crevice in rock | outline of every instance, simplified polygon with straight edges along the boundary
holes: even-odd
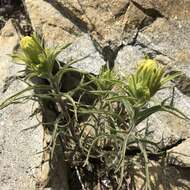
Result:
[[[66,18],[68,19],[83,32],[87,33],[91,33],[93,31],[97,31],[92,24],[93,23],[90,23],[91,27],[87,22],[85,22],[82,20],[75,14],[63,4],[57,1],[49,0],[44,0],[49,3],[56,9]],[[135,45],[136,43],[139,32],[145,27],[148,26],[153,23],[155,19],[159,17],[163,17],[163,15],[156,10],[152,10],[147,9],[147,10],[142,7],[137,3],[132,1],[130,1],[126,3],[126,4],[115,16],[115,17],[119,17],[124,14],[126,13],[131,2],[138,8],[141,10],[143,9],[143,13],[144,11],[147,16],[140,24],[139,23],[138,30],[132,41],[129,45]],[[109,44],[103,47],[101,47],[97,41],[91,36],[91,38],[97,51],[102,55],[104,59],[108,64],[111,69],[112,67],[113,69],[115,60],[120,49],[124,46],[123,44],[115,48],[112,48]],[[97,34],[97,37],[98,35],[101,39],[101,35]],[[73,31],[66,31],[70,33]]]
[[[141,32],[151,25],[159,18],[161,17],[157,16],[158,17],[154,16],[154,17],[148,15],[143,19],[142,20],[141,22],[140,22],[136,28],[137,30],[131,42],[127,44],[130,45],[134,45],[138,44],[138,45],[146,47],[147,46],[138,41],[137,43],[137,40],[140,32]],[[164,54],[158,51],[159,50],[153,50],[156,51],[160,54],[164,55]]]
[[[34,30],[33,29],[31,20],[26,7],[25,2],[24,0],[20,0],[22,1],[22,5],[24,10],[25,18],[27,22],[27,24],[22,30],[22,26],[21,29],[21,33],[24,35],[31,35],[31,34]]]
[[[130,43],[126,44],[129,45],[134,46],[136,43],[139,33],[144,27],[148,26],[148,24],[145,25],[144,22],[146,18],[144,19],[143,19],[139,25],[138,24],[137,30],[133,38]]]
[[[123,45],[121,45],[119,46],[113,50],[110,46],[107,46],[103,47],[102,51],[102,55],[103,55],[105,61],[107,62],[110,69],[113,69],[115,62],[117,56],[119,51],[122,49]]]
[[[4,25],[8,19],[12,19],[12,23],[14,24],[16,31],[17,29],[18,34],[25,35],[30,35],[33,30],[31,25],[31,21],[30,20],[26,9],[25,8],[24,0],[18,0],[16,1],[11,0],[7,1],[1,1],[0,4],[0,17],[1,15],[2,19],[0,19],[0,28],[4,26]]]
[[[107,45],[103,47],[91,36],[91,39],[93,43],[95,48],[103,57],[103,58],[107,64],[110,69],[113,69],[115,62],[118,52],[122,49],[124,45],[122,44],[119,46],[113,49],[111,48],[111,44]]]
[[[185,139],[180,139],[176,142],[166,146],[163,148],[162,148],[154,153],[153,152],[153,151],[148,153],[148,157],[150,161],[151,160],[157,161],[161,159],[161,157],[165,156],[166,155],[166,151],[167,151],[175,147],[176,147],[188,139],[183,138]],[[134,147],[132,148],[128,150],[127,149],[127,154],[125,155],[130,156],[135,156],[141,153],[140,149],[136,148],[138,147]]]
[[[134,46],[139,46],[143,49],[147,49],[151,51],[153,53],[151,53],[147,55],[151,58],[153,58],[157,55],[162,55],[168,58],[173,61],[175,61],[175,59],[160,51],[150,47],[149,45],[145,45],[145,44],[137,40],[137,37],[133,44],[130,44]]]
[[[56,1],[50,0],[44,0],[49,3],[57,10],[66,18],[68,19],[82,31],[82,32],[87,33],[89,32],[88,24],[79,18],[69,9],[63,5],[63,4]]]
[[[71,28],[67,27],[69,28],[65,27],[59,26],[53,23],[48,23],[49,26],[57,27],[61,29],[69,34],[77,37],[78,36],[80,35],[76,32],[75,32],[74,28]]]
[[[137,30],[133,38],[130,43],[126,44],[129,45],[133,45],[131,46],[136,45],[139,34],[141,32],[147,27],[154,23],[154,21],[158,18],[153,19],[155,18],[149,17],[145,17],[136,28]]]
[[[130,4],[130,0],[129,2],[125,2],[127,3],[119,10],[114,14],[115,18],[116,19],[120,17],[126,13]]]
[[[172,81],[175,85],[176,88],[183,94],[190,97],[190,77],[189,77],[185,74],[183,74],[181,75]],[[171,73],[173,72],[172,70]]]
[[[160,150],[162,151],[167,151],[177,146],[182,143],[187,139],[183,138],[181,139],[180,139],[176,142],[166,146],[165,147]]]
[[[8,19],[11,18],[13,18],[15,16],[15,12],[17,12],[20,8],[20,6],[21,2],[19,0],[15,2],[16,1],[8,0],[6,1],[0,1],[0,18],[1,16],[0,21],[0,29],[3,28],[3,27]]]
[[[85,22],[75,15],[71,10],[66,7],[61,3],[56,1],[50,0],[44,0],[49,3],[61,13],[64,17],[68,19],[83,32],[86,33],[90,33],[91,39],[97,51],[102,55],[104,59],[108,64],[110,68],[113,68],[115,60],[119,51],[123,46],[124,45],[122,45],[118,47],[113,50],[113,48],[111,48],[111,45],[107,45],[103,47],[99,44],[97,40],[94,39],[92,32],[95,32],[97,37],[101,39],[102,39],[101,33],[100,35],[91,21],[90,21],[88,17],[87,17],[89,21],[89,24]],[[122,13],[124,11],[127,11],[129,4],[128,2],[125,7],[122,9]],[[84,10],[81,8],[83,12],[83,14],[85,14]],[[72,31],[68,31],[69,33]],[[118,14],[117,16],[119,16]]]
[[[64,160],[63,152],[62,147],[57,145],[55,148],[55,157],[54,155],[53,159],[50,164],[51,164],[51,167],[49,175],[49,180],[46,186],[54,189],[61,189],[68,190],[70,189],[68,181],[69,175],[70,177],[70,173],[69,169],[70,169]]]
[[[149,26],[158,18],[164,18],[168,19],[163,15],[156,9],[152,8],[146,9],[139,4],[135,1],[131,0],[130,2],[146,15],[146,17],[140,22],[136,28],[137,28],[137,30],[132,40],[128,45],[135,45],[139,34],[139,32],[143,31],[143,29]]]
[[[152,19],[161,18],[165,17],[160,11],[154,8],[146,8],[148,9],[145,8],[135,1],[131,0],[131,1],[134,5],[148,16],[154,18]]]
[[[2,93],[5,93],[13,82],[18,79],[17,76],[11,76],[9,77],[8,77],[5,79],[2,91]]]

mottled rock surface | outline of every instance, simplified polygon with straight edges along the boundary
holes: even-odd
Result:
[[[115,1],[105,0],[101,0],[93,1],[95,0],[81,1],[60,0],[56,2],[58,2],[68,9],[72,11],[73,15],[74,15],[82,21],[86,23],[89,32],[91,32],[94,38],[103,46],[105,46],[111,42],[114,47],[118,46],[122,43],[123,33],[124,32],[125,20],[124,16],[127,9],[129,5],[129,1],[127,0],[119,0]]]
[[[149,162],[150,179],[152,187],[152,189],[157,190],[185,190],[189,189],[190,185],[190,177],[188,173],[190,172],[190,169],[188,168],[183,168],[177,167],[170,165],[164,164],[167,162],[164,160],[158,162],[152,161]],[[136,165],[135,168],[134,173],[136,177],[135,176],[134,182],[137,190],[138,189],[143,189],[144,187],[145,176],[144,173],[144,168],[141,166],[143,165]]]
[[[28,102],[22,105],[12,105],[0,111],[0,189],[5,190],[11,190],[15,189],[24,190],[35,189],[35,185],[38,180],[38,174],[37,169],[41,163],[41,159],[42,155],[37,153],[41,151],[43,147],[42,143],[43,135],[43,130],[41,126],[27,130],[24,130],[31,127],[35,127],[39,122],[36,118],[30,118],[31,113],[32,115],[33,102]],[[5,79],[12,77],[13,79],[16,75],[16,72],[24,68],[13,63],[10,56],[6,54],[11,54],[18,45],[19,37],[10,19],[1,31],[0,42],[0,92],[1,102],[7,98],[25,88],[26,86],[22,83],[18,81],[11,82],[9,87],[6,90]]]
[[[190,167],[190,138],[189,138],[182,143],[168,151],[168,163],[171,164],[183,167]]]
[[[58,10],[51,5],[48,1],[40,0],[25,0],[25,4],[34,30],[38,31],[42,33],[48,45],[51,45],[66,44],[73,42],[78,36],[80,36],[81,32],[78,27],[73,24],[68,18],[66,18],[62,15],[63,13]]]
[[[187,20],[187,18],[190,14],[189,10],[190,8],[190,1],[188,0],[180,0],[182,1],[175,0],[169,1],[171,0],[133,0],[133,3],[140,9],[145,10],[143,11],[147,14],[155,13],[153,12],[156,11],[158,16],[159,13],[165,17],[169,19],[182,20]]]
[[[152,115],[148,120],[148,132],[152,132],[149,137],[149,140],[152,140],[158,143],[160,148],[164,149],[173,145],[174,145],[182,139],[186,139],[190,137],[190,122],[181,119],[168,113],[161,112]],[[127,45],[123,49],[119,51],[118,55],[115,61],[115,72],[122,76],[128,74],[132,73],[137,68],[137,64],[139,60],[141,60],[146,52],[150,52],[151,50],[147,48],[143,48],[139,45],[135,46],[131,46]],[[181,111],[189,117],[190,117],[189,111],[190,107],[190,98],[178,90],[175,90],[174,97],[175,97],[174,101],[174,105]],[[156,101],[159,102],[172,95],[173,91],[167,88],[161,91],[157,94]],[[145,124],[144,123],[139,125],[139,130],[143,128]]]
[[[71,45],[71,46],[67,48],[60,53],[58,57],[58,60],[68,64],[74,62],[75,62],[72,66],[80,69],[84,71],[89,72],[94,74],[98,74],[99,73],[102,66],[105,65],[105,62],[102,55],[97,51],[94,45],[89,36],[90,35],[84,34],[86,35],[82,36],[74,42]]]
[[[189,48],[190,44],[190,22],[189,18],[190,14],[190,0],[88,0],[24,0],[33,28],[38,31],[42,32],[48,45],[53,46],[60,44],[74,43],[69,48],[64,50],[59,56],[58,59],[67,63],[74,60],[80,59],[88,55],[88,57],[74,64],[74,66],[96,74],[99,72],[101,66],[106,63],[109,63],[119,75],[123,75],[128,74],[136,68],[137,61],[143,58],[145,54],[152,58],[155,58],[159,63],[167,66],[171,70],[178,70],[182,71],[183,75],[171,84],[178,86],[175,92],[175,98],[174,105],[190,118],[190,52]],[[168,113],[161,112],[154,115],[149,119],[149,130],[154,131],[149,138],[159,143],[160,148],[168,152],[168,161],[163,172],[163,166],[155,160],[151,169],[152,178],[155,184],[153,189],[175,190],[185,190],[190,188],[189,180],[189,159],[190,151],[187,147],[189,146],[190,129],[190,123],[175,117]],[[17,68],[13,67],[6,54],[12,52],[13,47],[5,44],[17,44],[18,40],[10,31],[7,37],[0,37],[0,44],[4,44],[0,48],[1,55],[0,59],[0,63],[7,63],[0,65],[0,75],[2,79],[13,74]],[[161,101],[172,94],[172,89],[166,89],[157,94],[157,100]],[[21,86],[14,82],[11,87],[15,91]],[[143,181],[139,180],[137,184],[142,185]],[[0,80],[0,86],[4,84],[3,80]],[[3,94],[2,96],[6,97],[10,94]],[[22,111],[17,113],[19,118]],[[13,122],[17,119],[16,115],[13,119]],[[8,184],[4,189],[9,188]],[[143,178],[140,173],[139,178]],[[20,128],[24,127],[24,123]],[[139,185],[136,189],[140,189]],[[4,138],[2,137],[2,143]],[[30,189],[29,187],[24,189]]]
[[[190,52],[189,47],[189,41],[190,41],[188,37],[190,33],[190,29],[189,24],[190,22],[186,21],[170,21],[164,18],[158,18],[158,19],[146,28],[145,28],[141,31],[140,31],[137,39],[137,43],[143,44],[144,46],[148,46],[149,48],[158,52],[166,56],[172,60],[174,59],[178,64],[185,63],[187,63],[189,59]]]

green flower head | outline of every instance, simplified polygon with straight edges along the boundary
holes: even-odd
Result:
[[[32,37],[28,36],[24,37],[23,37],[20,42],[21,49],[22,49],[26,57],[34,63],[38,64],[39,60],[38,59],[39,53],[40,55],[42,51],[38,42],[32,35]]]
[[[28,36],[24,37],[23,37],[20,42],[20,45],[23,50],[27,50],[26,49],[31,47],[33,44],[34,43],[32,37]]]
[[[161,81],[163,77],[165,72],[163,67],[158,64],[155,60],[149,59],[143,59],[139,64],[136,74],[137,79],[138,83],[139,81],[141,82],[149,88],[150,92],[150,96],[152,96],[160,89],[161,85]]]
[[[139,62],[138,67],[136,73],[130,76],[128,82],[128,89],[129,93],[132,97],[137,99],[140,102],[144,102],[144,103],[150,99],[161,87],[162,84],[161,83],[164,73],[164,68],[159,65],[158,64],[155,60],[149,59],[144,59]]]
[[[142,70],[140,71],[145,72],[147,69],[147,71],[151,71],[151,72],[155,70],[156,68],[157,70],[157,66],[158,66],[156,61],[152,59],[144,59],[140,61],[139,60],[138,69],[138,70]]]

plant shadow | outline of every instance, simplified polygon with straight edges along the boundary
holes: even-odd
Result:
[[[150,177],[151,185],[152,189],[157,190],[189,190],[190,188],[190,177],[189,172],[190,174],[190,168],[186,168],[184,167],[167,164],[167,162],[164,158],[161,162],[150,161],[149,166]],[[140,168],[135,169],[133,176],[134,180],[133,188],[130,189],[143,190],[144,190],[145,186],[146,178],[144,174],[144,169],[139,167]],[[180,162],[176,159],[175,163],[179,163]]]

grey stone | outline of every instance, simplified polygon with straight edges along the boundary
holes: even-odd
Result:
[[[137,65],[137,62],[143,58],[144,56],[143,52],[140,50],[143,49],[139,46],[126,46],[121,50],[119,51],[117,57],[115,61],[115,66],[114,68],[115,72],[122,76],[128,74],[132,73],[136,69]]]
[[[190,139],[188,139],[182,142],[182,143],[168,151],[168,154],[167,159],[169,164],[185,167],[190,167]]]
[[[178,70],[183,72],[188,78],[190,74],[189,63],[190,54],[189,47],[190,41],[189,37],[190,29],[188,22],[189,21],[167,20],[164,18],[158,18],[149,26],[140,31],[138,35],[136,43],[140,46],[126,46],[119,52],[115,62],[115,69],[119,74],[130,73],[135,70],[138,61],[143,57],[143,53],[147,53],[149,51],[154,54],[155,59],[161,63],[169,66],[174,70]],[[181,139],[189,137],[190,133],[190,128],[189,130],[190,123],[175,117],[170,114],[166,113],[156,113],[149,118],[149,130],[154,131],[150,138],[156,142],[160,142],[164,143],[159,147],[163,148],[171,145],[176,143]],[[177,108],[189,117],[190,100],[188,95],[181,93],[178,89],[175,92],[175,100],[174,98],[175,107]],[[172,95],[172,89],[167,89],[160,91],[157,95],[157,99],[162,100]],[[184,85],[187,89],[189,82],[180,80],[180,83],[188,83],[188,84]],[[179,89],[184,91],[184,89]]]
[[[157,143],[161,149],[166,149],[170,147],[174,146],[183,139],[188,139],[190,136],[190,121],[188,120],[181,119],[177,117],[176,116],[166,112],[159,112],[149,117],[148,121],[149,127],[148,126],[148,131],[152,131],[152,133],[148,138],[152,140]],[[189,108],[190,110],[190,97],[188,97],[180,92],[180,91],[176,89],[174,95],[174,107],[176,108],[188,117],[190,117]],[[172,97],[172,88],[168,88],[162,90],[157,93],[155,98],[157,102],[160,102],[168,97]],[[145,125],[144,122],[141,127]]]
[[[95,74],[98,74],[102,66],[106,64],[103,58],[99,52],[96,49],[93,44],[89,35],[85,34],[74,42],[73,44],[61,52],[58,56],[58,60],[63,62],[67,63],[78,60],[79,60],[71,66],[75,67],[81,69],[81,70]]]
[[[190,35],[190,28],[189,21],[170,21],[163,18],[158,18],[149,26],[140,32],[137,39],[137,43],[143,44],[143,46],[147,46],[149,48],[158,52],[158,54],[162,54],[167,57],[172,61],[172,65],[176,65],[180,66],[181,64],[188,65],[190,56],[190,52],[189,48],[190,40],[188,36]]]
[[[68,20],[68,15],[61,14],[62,11],[58,11],[53,5],[44,0],[25,0],[26,6],[34,29],[41,28],[42,31],[48,44],[53,45],[61,44],[69,42],[74,42],[71,46],[63,51],[58,57],[59,60],[68,63],[71,61],[81,59],[88,55],[88,57],[75,63],[73,66],[98,75],[101,67],[105,62],[101,56],[96,50],[90,38],[87,34],[83,35],[84,29],[80,24],[83,23],[86,28],[86,33],[91,33],[91,38],[103,47],[107,46],[114,47],[116,50],[121,44],[126,45],[119,51],[115,62],[115,66],[114,70],[120,75],[127,75],[134,71],[138,61],[144,57],[144,54],[149,54],[161,63],[170,67],[174,70],[181,70],[188,78],[190,74],[190,65],[189,67],[190,53],[189,47],[190,41],[190,24],[189,19],[190,13],[189,9],[190,5],[190,0],[140,0],[134,0],[129,2],[128,0],[108,1],[97,0],[81,1],[57,0],[56,2],[62,3],[64,10],[70,11],[70,17]],[[153,132],[147,137],[151,140],[158,143],[159,147],[163,149],[169,149],[174,146],[169,153],[169,164],[181,166],[189,167],[189,148],[185,148],[189,145],[190,130],[188,121],[180,119],[166,112],[160,112],[151,116],[148,121],[148,130]],[[155,181],[154,189],[189,189],[189,183],[188,172],[184,169],[166,166],[166,170],[162,172],[164,168],[157,163],[153,163],[152,172],[154,173]],[[179,87],[175,92],[175,96],[174,103],[175,107],[190,117],[190,95],[186,93]],[[157,94],[155,98],[159,102],[172,95],[172,89],[164,89]],[[146,125],[146,121],[137,127],[142,130]],[[179,157],[179,163],[175,164],[175,157]],[[0,152],[4,152],[4,146],[0,146]],[[74,22],[73,18],[78,19],[79,23]],[[179,83],[183,84],[185,80],[180,80]],[[190,87],[190,82],[184,86]],[[6,72],[3,71],[1,77]]]
[[[154,114],[148,118],[148,132],[152,132],[146,137],[150,140],[158,144],[161,149],[166,149],[166,148],[174,145],[182,139],[186,139],[186,138],[190,137],[190,127],[189,129],[190,124],[188,121],[178,118],[175,116],[166,112],[160,112],[155,114]],[[148,51],[147,50],[138,46],[126,46],[119,52],[115,62],[115,71],[121,76],[134,72],[137,67],[138,61],[144,57],[144,52]],[[175,93],[174,105],[177,108],[189,117],[190,117],[189,108],[190,110],[190,97],[183,94],[178,90],[176,90]],[[159,93],[157,93],[155,98],[158,103],[170,96],[172,96],[172,88],[162,89]],[[138,125],[136,129],[141,130],[147,125],[146,121]]]
[[[7,190],[19,189],[20,190],[30,190],[35,189],[35,184],[38,179],[38,172],[37,168],[40,166],[42,159],[42,155],[37,153],[43,151],[43,145],[42,141],[43,137],[43,129],[41,125],[35,128],[35,127],[40,122],[35,118],[30,118],[31,113],[35,107],[31,101],[24,104],[19,104],[11,105],[0,111],[0,155],[0,189]],[[18,71],[25,68],[18,65],[14,64],[9,55],[6,54],[12,54],[15,47],[18,45],[19,37],[10,19],[6,24],[1,33],[0,40],[0,90],[1,102],[7,98],[25,88],[26,86],[24,83],[17,81],[12,82],[7,90],[3,93],[3,88],[6,77],[15,76]],[[31,127],[34,127],[28,130],[24,130]]]

